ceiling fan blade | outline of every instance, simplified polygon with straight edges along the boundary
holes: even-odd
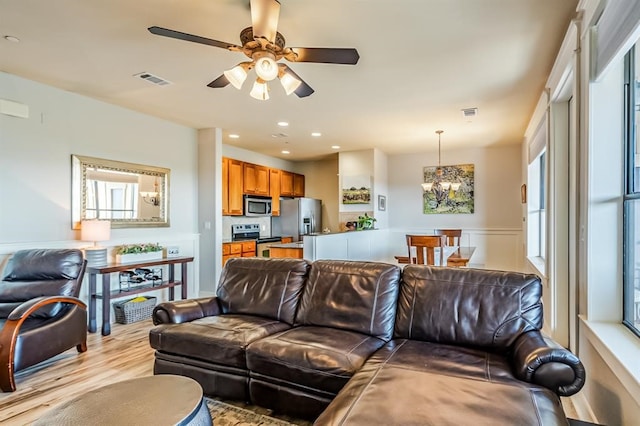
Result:
[[[275,0],[252,0],[250,1],[253,32],[254,39],[264,39],[274,44],[276,38],[277,28],[279,19],[280,5],[279,1]]]
[[[161,27],[156,26],[152,26],[147,29],[153,34],[167,37],[176,39],[198,43],[221,48],[225,49],[236,48],[241,48],[238,46],[233,44],[211,39],[199,36],[181,32]]]
[[[314,93],[314,89],[312,88],[301,78],[289,67],[282,63],[278,65],[284,70],[284,72],[289,74],[301,82],[300,86],[293,92],[300,98],[309,96]]]
[[[208,87],[215,88],[221,88],[226,86],[230,84],[229,80],[228,80],[224,74],[223,74],[217,78],[207,85]]]
[[[355,65],[359,59],[359,54],[355,48],[308,48],[294,47],[290,49],[298,55],[294,62],[306,62],[325,63],[342,64]]]

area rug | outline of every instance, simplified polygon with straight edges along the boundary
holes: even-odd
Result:
[[[287,416],[278,415],[274,414],[272,410],[256,406],[233,401],[222,401],[210,398],[205,398],[215,426],[291,426],[295,425],[300,426],[311,426],[312,422],[291,418]]]

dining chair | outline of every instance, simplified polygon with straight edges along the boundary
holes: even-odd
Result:
[[[444,248],[446,245],[446,238],[444,235],[440,236],[432,235],[406,235],[409,259],[409,263],[439,266],[444,265]],[[437,247],[439,250],[435,251]]]
[[[435,235],[442,235],[446,236],[447,246],[460,246],[461,241],[462,229],[436,229],[434,232]]]

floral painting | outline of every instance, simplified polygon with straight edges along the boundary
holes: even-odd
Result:
[[[423,214],[467,214],[474,213],[474,164],[462,164],[464,165],[442,166],[438,167],[434,166],[424,167],[423,172]]]

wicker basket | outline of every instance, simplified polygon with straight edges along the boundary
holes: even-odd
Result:
[[[155,297],[142,296],[148,300],[144,301],[136,302],[131,302],[132,299],[120,302],[114,302],[113,304],[116,322],[122,324],[127,324],[147,319],[151,317],[154,308],[156,304],[157,298]]]

